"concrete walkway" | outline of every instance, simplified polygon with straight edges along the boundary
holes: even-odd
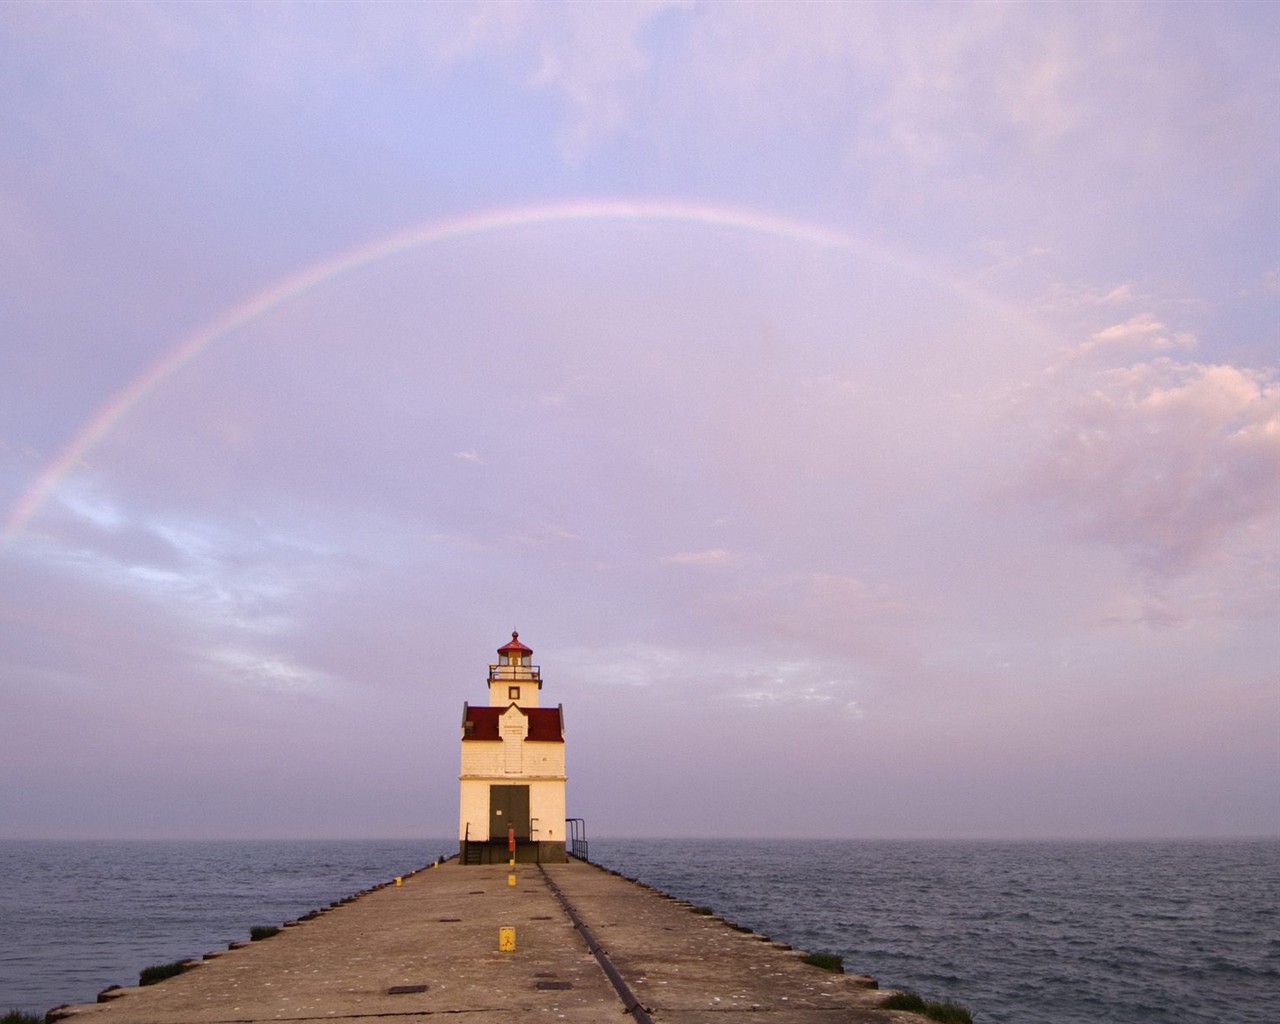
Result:
[[[874,1009],[884,995],[851,977],[831,974],[800,962],[800,956],[756,935],[740,932],[663,895],[584,863],[517,868],[517,885],[509,886],[507,866],[462,866],[453,860],[282,930],[277,936],[212,955],[190,971],[153,986],[125,989],[107,1002],[65,1008],[57,1013],[76,1024],[228,1024],[232,1022],[384,1020],[393,1024],[506,1024],[513,1021],[632,1024],[634,1018],[546,880],[558,887],[655,1024],[889,1024],[922,1020],[913,1014]],[[499,928],[515,928],[515,951],[499,952]]]

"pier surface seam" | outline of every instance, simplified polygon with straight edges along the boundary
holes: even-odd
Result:
[[[578,915],[572,904],[549,876],[540,863],[538,866],[544,880],[576,928],[586,941],[588,948],[595,958],[622,1000],[624,1006],[638,1024],[653,1024],[652,1020],[606,953]]]

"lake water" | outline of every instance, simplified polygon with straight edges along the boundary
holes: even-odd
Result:
[[[848,971],[873,974],[884,987],[912,987],[928,998],[964,1002],[980,1022],[1159,1024],[1272,1024],[1280,1001],[1280,841],[1108,843],[592,840],[591,859],[802,949],[840,953]],[[91,1001],[108,984],[134,984],[141,968],[207,952],[247,937],[250,926],[280,922],[424,865],[457,847],[446,840],[374,842],[0,842],[0,1012],[14,1007],[38,1014],[58,1003]]]

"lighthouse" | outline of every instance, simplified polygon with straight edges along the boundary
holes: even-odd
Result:
[[[461,746],[459,841],[460,859],[464,864],[505,863],[513,856],[519,862],[555,863],[565,861],[565,752],[562,707],[540,708],[541,668],[532,663],[533,652],[513,630],[510,641],[497,650],[498,662],[488,666],[488,706],[463,705]]]

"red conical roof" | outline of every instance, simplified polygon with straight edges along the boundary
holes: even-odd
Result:
[[[498,654],[525,653],[532,654],[532,649],[522,643],[518,639],[518,632],[513,631],[511,637],[511,641],[498,649]]]

